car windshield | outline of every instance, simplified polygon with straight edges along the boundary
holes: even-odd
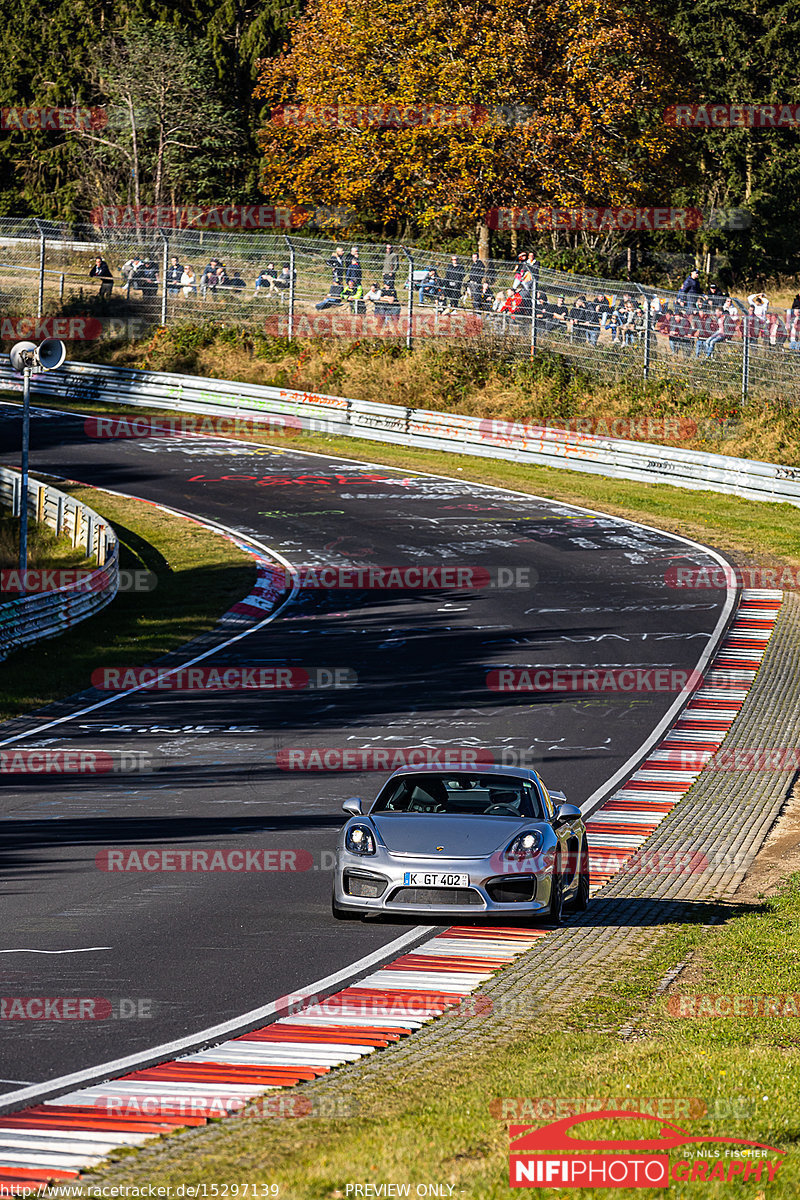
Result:
[[[533,781],[511,776],[460,773],[452,775],[437,775],[423,774],[402,776],[388,782],[373,805],[370,813],[441,814],[456,814],[543,819],[541,799]]]

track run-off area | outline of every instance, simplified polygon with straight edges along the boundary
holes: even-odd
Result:
[[[484,761],[533,768],[588,813],[626,780],[677,717],[730,622],[736,596],[722,588],[680,589],[669,584],[679,566],[719,568],[722,558],[694,542],[609,516],[489,486],[294,450],[200,437],[99,440],[87,436],[83,417],[34,409],[31,469],[169,507],[229,531],[261,558],[300,572],[300,584],[271,611],[248,605],[235,628],[223,625],[203,668],[293,681],[293,687],[131,691],[82,693],[67,720],[43,712],[0,730],[0,745],[128,756],[141,767],[126,773],[4,777],[1,798],[4,931],[0,938],[5,997],[94,998],[102,1020],[3,1020],[1,1100],[10,1108],[17,1093],[164,1046],[183,1046],[199,1033],[259,1011],[264,1025],[279,998],[317,988],[338,990],[441,933],[441,925],[336,923],[330,913],[331,866],[344,798],[372,799],[398,753],[421,747],[432,755],[472,750]],[[452,568],[440,587],[356,586],[359,568]],[[19,410],[0,407],[3,464],[18,460]],[[576,672],[621,681],[617,687],[575,683]],[[146,851],[160,852],[167,869],[139,868]],[[553,683],[524,691],[524,668]],[[349,587],[316,586],[333,567]],[[207,869],[210,856],[219,850],[229,869]]]

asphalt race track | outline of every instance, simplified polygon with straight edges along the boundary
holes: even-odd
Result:
[[[445,565],[486,567],[494,581],[501,566],[515,586],[439,591],[304,590],[276,621],[211,659],[216,666],[342,668],[358,679],[351,687],[293,691],[133,694],[50,731],[24,739],[20,745],[147,752],[151,772],[49,779],[5,777],[0,794],[3,919],[0,948],[4,997],[102,997],[124,1015],[88,1021],[0,1021],[2,1093],[198,1031],[300,989],[389,943],[413,926],[335,922],[329,914],[330,860],[345,797],[373,795],[386,773],[284,770],[288,750],[300,748],[471,747],[491,750],[496,761],[534,766],[575,804],[584,801],[634,753],[675,700],[675,692],[586,695],[507,693],[487,689],[487,672],[503,666],[694,668],[719,620],[724,591],[678,591],[664,585],[666,569],[705,557],[676,538],[552,503],[474,485],[322,456],[199,438],[98,441],[86,437],[82,419],[36,412],[32,421],[32,469],[107,487],[210,518],[276,549],[294,565]],[[290,850],[307,869],[265,872],[109,872],[98,869],[94,858],[106,849],[144,848]],[[18,410],[0,406],[2,461],[17,465],[20,427]]]

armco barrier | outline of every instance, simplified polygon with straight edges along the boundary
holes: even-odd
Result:
[[[97,400],[249,420],[282,418],[288,425],[319,432],[350,435],[379,441],[549,466],[619,478],[661,483],[698,490],[711,490],[763,501],[786,502],[800,507],[800,468],[634,441],[409,408],[260,385],[68,362],[61,370],[33,377],[36,392],[50,397]],[[0,366],[0,385],[16,380],[9,366]]]
[[[57,535],[68,534],[74,545],[84,545],[88,557],[94,556],[97,566],[86,573],[82,572],[80,580],[52,590],[22,595],[0,605],[0,661],[25,645],[56,636],[97,612],[111,601],[117,593],[119,578],[119,551],[116,536],[108,523],[98,514],[72,497],[48,485],[29,478],[28,505],[30,516],[54,529]],[[11,470],[0,467],[0,501],[18,516],[21,496],[20,475]]]

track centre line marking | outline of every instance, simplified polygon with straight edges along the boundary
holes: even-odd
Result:
[[[108,951],[113,949],[113,947],[88,947],[74,949],[48,950],[27,948],[5,949],[0,950],[0,954],[32,953],[32,954],[55,955],[70,954],[90,952]]]

